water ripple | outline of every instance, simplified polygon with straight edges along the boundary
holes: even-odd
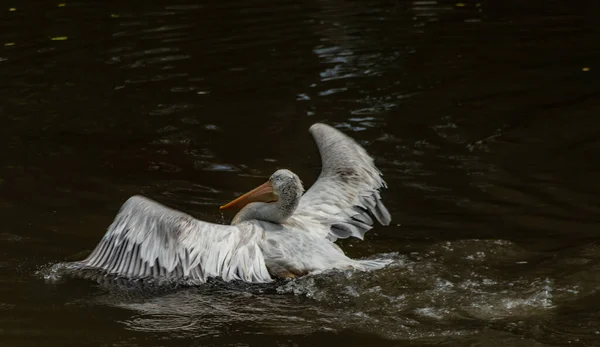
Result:
[[[308,333],[325,329],[339,332],[349,329],[393,339],[424,339],[448,337],[464,337],[478,332],[469,328],[473,324],[507,324],[533,318],[541,320],[551,316],[559,304],[574,300],[582,295],[549,276],[526,275],[528,260],[537,255],[505,240],[463,240],[437,244],[424,251],[401,255],[394,253],[376,255],[376,259],[393,259],[393,263],[381,270],[372,272],[336,271],[265,285],[230,283],[215,280],[195,288],[172,290],[167,287],[137,293],[137,289],[106,284],[107,293],[95,299],[97,304],[122,307],[137,313],[121,322],[129,329],[140,331],[174,331],[204,336],[216,336],[232,324],[242,323],[250,329],[257,327],[275,334]],[[55,277],[59,268],[55,266],[40,272],[48,278]],[[505,267],[513,267],[515,275],[506,279]]]

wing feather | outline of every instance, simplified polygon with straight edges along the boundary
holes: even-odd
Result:
[[[346,238],[351,236],[363,239],[365,233],[374,226],[373,216],[381,225],[389,225],[391,217],[387,209],[381,200],[380,191],[387,186],[375,164],[364,148],[347,135],[328,125],[318,123],[311,126],[309,130],[313,137],[319,149],[322,165],[321,172],[317,180],[303,196],[294,215],[295,218],[307,217],[330,226],[330,233],[324,236],[333,241],[339,238]]]
[[[247,222],[232,226],[202,222],[186,214],[173,210],[142,196],[133,196],[124,203],[107,232],[92,253],[83,261],[71,263],[70,268],[74,270],[96,271],[103,276],[113,276],[132,279],[168,279],[183,280],[193,283],[202,283],[211,277],[221,277],[224,281],[241,280],[249,282],[268,282],[272,281],[266,266],[260,245],[264,240],[264,231],[253,223]]]

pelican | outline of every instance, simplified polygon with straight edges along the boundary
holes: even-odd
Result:
[[[373,160],[359,144],[347,135],[328,125],[316,123],[309,129],[319,149],[322,165],[318,179],[305,194],[302,183],[297,175],[286,169],[277,170],[265,183],[219,208],[223,210],[240,209],[229,225],[213,224],[196,219],[189,215],[169,208],[142,196],[132,196],[124,203],[104,236],[89,256],[81,261],[70,263],[72,269],[83,272],[90,270],[99,271],[102,277],[111,276],[134,280],[172,279],[204,284],[209,278],[220,278],[225,281],[239,280],[256,283],[272,282],[276,279],[297,277],[333,269],[347,269],[366,271],[382,268],[390,262],[383,260],[356,260],[349,258],[334,241],[341,238],[355,237],[361,239],[374,225],[373,216],[381,225],[388,226],[392,218],[381,200],[380,191],[387,186]]]

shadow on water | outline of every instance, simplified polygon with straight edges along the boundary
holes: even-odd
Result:
[[[549,1],[320,1],[290,2],[260,0],[224,2],[161,1],[141,4],[79,0],[54,4],[30,1],[9,3],[0,10],[0,116],[0,219],[0,342],[13,346],[78,344],[115,346],[222,345],[346,345],[594,346],[600,337],[598,255],[599,196],[598,65],[600,54],[596,4]],[[56,265],[93,248],[123,202],[131,195],[142,194],[208,222],[226,223],[230,217],[219,214],[217,206],[262,181],[278,168],[290,168],[309,186],[319,174],[319,155],[306,129],[314,122],[328,122],[355,137],[374,157],[390,188],[383,196],[394,220],[390,227],[371,230],[364,241],[344,240],[339,244],[351,257],[394,257],[392,266],[373,273],[336,272],[266,286],[214,283],[201,287],[151,290],[62,279]]]

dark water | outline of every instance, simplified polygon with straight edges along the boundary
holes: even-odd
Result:
[[[8,346],[197,346],[201,345],[330,346],[445,345],[462,346],[600,346],[600,159],[600,29],[596,2],[522,1],[265,1],[78,1],[73,2],[9,1],[0,9],[0,220],[0,344]],[[321,164],[307,127],[318,121],[335,125],[360,141],[375,158],[390,187],[384,198],[393,218],[393,226],[371,230],[365,242],[344,240],[342,247],[353,257],[394,257],[391,267],[374,273],[333,273],[270,286],[214,283],[188,289],[156,288],[147,290],[56,278],[46,269],[54,263],[80,258],[95,246],[124,200],[135,193],[144,195],[208,221],[226,222],[217,206],[258,184],[279,167],[291,168],[309,185],[316,178]]]

